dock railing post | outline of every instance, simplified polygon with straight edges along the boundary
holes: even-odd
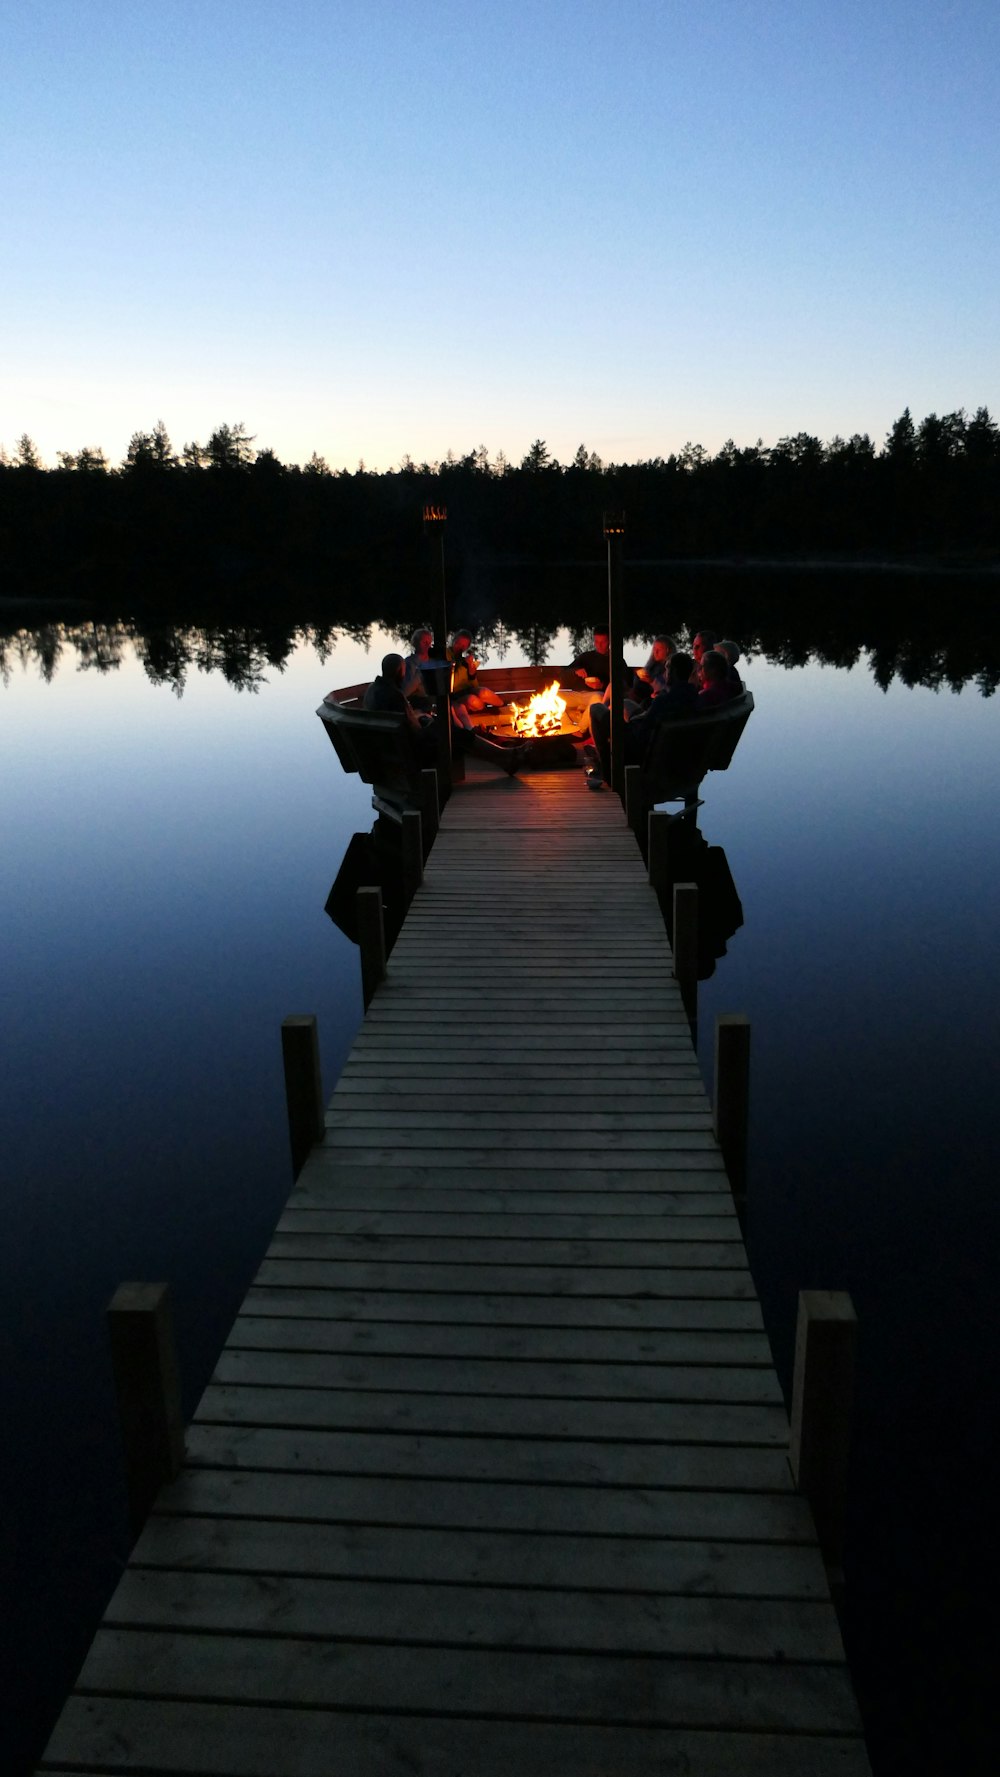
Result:
[[[317,1021],[315,1015],[289,1015],[282,1022],[282,1048],[285,1090],[293,1174],[297,1178],[313,1145],[322,1138],[324,1130],[324,1112]]]
[[[107,1311],[113,1375],[123,1447],[130,1530],[133,1542],[137,1539],[160,1487],[179,1473],[184,1457],[184,1431],[181,1410],[179,1375],[167,1284],[161,1283],[125,1282],[118,1287]]]
[[[858,1320],[848,1291],[804,1290],[799,1292],[789,1458],[794,1483],[811,1505],[821,1551],[835,1596],[843,1584],[842,1563]]]
[[[693,1028],[697,1022],[698,978],[698,888],[695,882],[676,882],[673,891],[673,921],[672,944],[674,969],[689,1022]]]
[[[715,1132],[726,1168],[737,1210],[742,1219],[745,1212],[746,1197],[749,1088],[750,1021],[746,1014],[721,1014],[715,1021],[715,1098],[713,1118]]]
[[[423,846],[423,860],[426,861],[438,832],[440,818],[439,783],[437,771],[431,768],[421,770],[419,787],[420,791]]]
[[[672,819],[666,812],[652,809],[648,815],[647,830],[647,866],[649,883],[658,894],[665,894],[668,888],[670,877],[669,867]]]
[[[381,890],[377,887],[362,887],[357,890],[356,900],[364,1009],[368,1009],[377,987],[386,977],[386,950]]]
[[[626,820],[641,847],[642,843],[642,796],[641,767],[637,764],[625,765],[624,776],[625,806]]]
[[[414,896],[423,883],[423,854],[422,819],[420,811],[405,811],[402,816],[402,879],[404,906],[408,908]]]

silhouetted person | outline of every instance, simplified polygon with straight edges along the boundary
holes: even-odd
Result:
[[[610,684],[610,632],[607,625],[597,625],[593,631],[593,647],[579,655],[571,664],[571,669],[584,683],[591,690],[605,692]]]
[[[726,659],[729,667],[728,676],[729,682],[735,686],[738,692],[742,692],[744,688],[741,677],[736,669],[736,663],[741,657],[741,652],[737,644],[729,639],[716,643],[716,651],[722,653]]]
[[[412,633],[411,640],[412,653],[404,660],[403,691],[412,706],[418,710],[429,711],[435,706],[422,676],[422,667],[426,666],[432,655],[433,630],[425,625],[421,625]]]
[[[715,646],[716,638],[715,633],[708,629],[701,629],[693,636],[691,651],[694,661],[693,679],[697,688],[701,689],[701,667],[705,653]]]
[[[625,764],[642,763],[652,738],[662,723],[698,712],[699,695],[690,681],[693,664],[688,654],[674,653],[667,664],[667,684],[646,709],[626,720],[625,735]],[[604,781],[610,781],[611,767],[610,728],[610,710],[604,703],[591,705],[590,716],[599,768]]]
[[[729,676],[729,664],[725,655],[714,649],[704,652],[701,665],[702,687],[698,694],[697,703],[699,711],[710,710],[730,702],[740,691],[741,687],[731,682]]]

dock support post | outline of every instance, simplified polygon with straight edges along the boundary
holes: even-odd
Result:
[[[405,811],[402,816],[402,872],[404,905],[408,907],[423,881],[423,853],[422,818],[419,811]]]
[[[440,819],[439,786],[437,770],[430,768],[421,771],[419,787],[420,791],[423,845],[423,859],[425,863],[437,835]]]
[[[377,887],[362,887],[357,890],[356,901],[361,964],[363,1000],[365,1011],[369,1007],[377,986],[386,978],[386,950],[381,890]]]
[[[842,1561],[858,1320],[848,1291],[804,1290],[799,1292],[789,1458],[794,1484],[808,1499],[834,1594],[842,1584]]]
[[[133,1542],[137,1539],[160,1487],[179,1473],[184,1458],[184,1430],[181,1412],[179,1375],[167,1284],[161,1283],[125,1282],[118,1287],[107,1311],[113,1375],[123,1447],[130,1530]]]
[[[717,1017],[715,1031],[715,1081],[714,1128],[730,1182],[736,1207],[742,1218],[745,1211],[746,1196],[749,1084],[750,1023],[746,1014],[724,1014]]]
[[[641,767],[637,764],[625,765],[624,776],[625,806],[626,820],[641,847],[642,841],[642,802]]]
[[[685,1010],[693,1029],[697,1023],[698,978],[698,888],[695,882],[679,882],[674,884],[673,899],[673,922],[672,945],[675,977],[678,981]]]
[[[658,894],[665,894],[669,886],[670,874],[669,866],[671,837],[671,818],[666,812],[653,809],[648,815],[647,832],[647,863],[649,883]]]
[[[297,1178],[313,1145],[322,1138],[324,1130],[324,1112],[317,1021],[315,1015],[289,1015],[283,1020],[281,1034],[286,1104],[291,1150],[293,1177]]]

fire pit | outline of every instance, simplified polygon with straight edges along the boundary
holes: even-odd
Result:
[[[531,746],[524,762],[530,767],[545,769],[576,764],[574,741],[581,737],[569,708],[573,695],[561,692],[556,680],[544,690],[531,696],[525,704],[515,701],[508,703],[502,715],[488,730],[497,741],[516,743],[529,742]]]

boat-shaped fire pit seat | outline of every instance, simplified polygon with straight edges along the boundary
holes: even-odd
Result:
[[[654,735],[642,765],[640,779],[643,812],[647,812],[660,802],[683,799],[694,803],[697,790],[708,771],[727,770],[754,706],[753,694],[745,690],[738,697],[707,714],[696,714],[663,722]]]
[[[420,808],[419,772],[408,726],[404,717],[384,712],[365,711],[356,699],[344,704],[331,694],[317,710],[344,771],[358,774],[363,782],[372,786],[374,808],[399,819],[404,811]]]

